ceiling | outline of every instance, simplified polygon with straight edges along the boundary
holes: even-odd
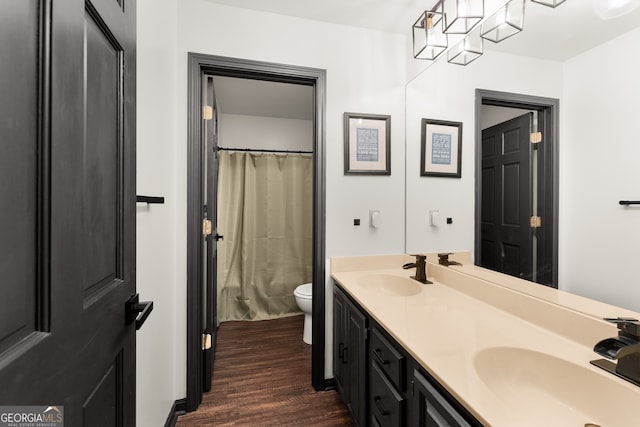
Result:
[[[484,49],[559,61],[564,61],[639,26],[640,22],[640,8],[621,18],[607,20],[599,19],[592,8],[592,0],[567,0],[555,9],[526,0],[524,31],[498,44],[485,40]],[[205,0],[214,3],[332,23],[366,28],[410,36],[411,26],[426,7],[430,9],[437,0],[373,0]],[[312,119],[312,98],[311,88],[305,86],[240,79],[217,77],[216,93],[223,113],[255,115],[264,115],[302,119]],[[489,15],[506,3],[506,0],[485,0],[485,14]]]
[[[640,22],[640,8],[621,18],[610,20],[598,19],[592,7],[593,0],[567,0],[555,9],[527,1],[525,9],[525,31],[502,43],[490,46],[491,42],[485,43],[485,48],[516,53],[528,52],[532,56],[557,60],[565,60],[638,26]],[[421,13],[435,4],[437,0],[207,0],[209,2],[320,21],[409,35],[411,27]],[[485,13],[492,13],[507,1],[505,0],[485,0]]]
[[[600,19],[595,13],[592,7],[592,0],[567,0],[556,8],[552,8],[530,2],[526,2],[524,28],[522,32],[500,43],[484,42],[485,49],[494,50],[552,60],[564,61],[640,26],[640,8],[629,14],[620,18],[607,20]]]
[[[216,97],[221,114],[233,114],[255,116],[261,116],[305,120],[311,120],[313,116],[313,90],[311,86],[230,77],[214,76],[214,85]]]

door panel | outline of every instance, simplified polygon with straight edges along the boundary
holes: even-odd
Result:
[[[6,101],[0,102],[1,132],[0,158],[2,162],[0,169],[0,198],[2,205],[0,212],[0,277],[9,279],[23,286],[7,286],[0,299],[0,353],[35,331],[36,313],[36,273],[37,231],[34,226],[37,220],[37,173],[36,169],[38,146],[38,127],[32,124],[37,123],[38,85],[38,30],[39,26],[38,1],[10,0],[3,3],[0,13],[0,62],[4,78],[0,79],[0,92]],[[7,9],[12,13],[2,13]]]
[[[85,16],[86,52],[86,101],[85,105],[86,129],[85,151],[86,171],[85,201],[86,205],[88,234],[87,269],[90,275],[84,285],[88,296],[96,293],[119,278],[119,263],[121,244],[118,213],[122,202],[122,192],[120,188],[122,167],[120,155],[121,151],[120,106],[121,100],[119,82],[121,78],[120,50],[109,40],[112,36],[98,26],[93,15],[87,12]]]
[[[520,137],[522,132],[529,134],[529,123],[527,122],[527,127],[522,129],[520,127],[521,121],[507,124],[503,127],[502,135],[503,145],[502,155],[506,155],[514,153],[517,154],[524,150],[529,148],[525,146],[523,147],[521,143],[523,142]],[[530,121],[529,115],[527,114],[527,118],[521,120]],[[528,139],[524,141],[525,143]]]
[[[135,424],[135,326],[125,324],[125,302],[135,291],[135,3],[131,1],[101,0],[93,2],[78,0],[0,1],[0,39],[13,42],[0,44],[0,61],[3,67],[0,83],[3,95],[0,101],[0,196],[4,206],[0,213],[0,273],[4,279],[0,283],[0,405],[63,405],[65,426],[130,426]]]
[[[482,210],[481,214],[483,223],[495,224],[497,215],[494,208],[496,197],[495,193],[496,183],[496,171],[494,167],[487,167],[482,170]]]
[[[118,415],[120,403],[122,396],[122,373],[121,352],[112,365],[108,367],[107,371],[97,385],[91,392],[89,397],[83,404],[83,425],[88,426],[106,427],[118,425]]]
[[[520,185],[520,176],[521,172],[519,163],[503,164],[502,183],[502,190],[503,194],[502,201],[502,226],[511,226],[520,227],[520,212],[519,210],[521,202]],[[526,192],[524,196],[526,197]]]

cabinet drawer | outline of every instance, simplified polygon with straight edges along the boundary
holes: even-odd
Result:
[[[382,334],[377,328],[372,328],[370,344],[370,359],[377,362],[382,370],[399,390],[404,390],[405,366],[405,357],[399,352],[395,348]]]
[[[416,408],[418,419],[417,425],[421,426],[450,427],[471,427],[471,423],[467,421],[461,412],[458,411],[420,372],[414,369],[413,373],[413,377],[415,392],[417,396],[418,408]]]
[[[404,425],[404,413],[405,399],[395,388],[389,381],[380,368],[378,362],[372,360],[371,365],[370,392],[370,408],[372,425],[383,427],[400,427]]]

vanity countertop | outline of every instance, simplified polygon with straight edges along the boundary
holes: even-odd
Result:
[[[500,426],[583,426],[588,423],[604,426],[628,426],[638,422],[634,409],[640,401],[640,388],[591,365],[589,361],[601,358],[593,350],[593,345],[602,339],[616,336],[618,328],[600,318],[622,316],[639,318],[640,314],[472,266],[466,253],[451,257],[464,265],[445,267],[437,264],[436,254],[428,256],[427,275],[434,284],[424,285],[409,278],[416,269],[404,270],[400,266],[415,259],[408,255],[332,258],[331,277],[402,345],[408,352],[462,404],[485,425]]]

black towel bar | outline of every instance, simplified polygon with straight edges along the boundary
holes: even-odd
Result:
[[[164,204],[164,197],[149,196],[137,195],[136,198],[136,202],[141,203],[145,203],[152,204],[150,203],[157,204]]]
[[[618,204],[623,205],[640,205],[640,201],[634,201],[622,200],[618,202],[620,203]]]

